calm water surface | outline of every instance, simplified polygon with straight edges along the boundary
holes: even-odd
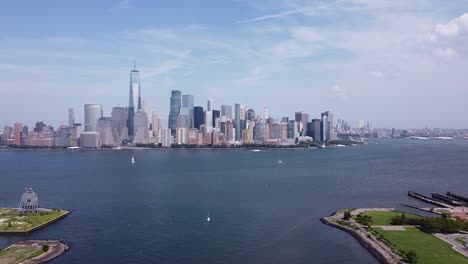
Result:
[[[72,249],[49,263],[298,263],[378,263],[351,235],[322,224],[319,219],[339,209],[362,207],[390,207],[399,202],[421,205],[418,201],[407,197],[406,192],[410,189],[425,193],[451,191],[468,195],[466,188],[468,171],[468,142],[453,140],[380,140],[358,147],[299,150],[278,150],[255,152],[244,150],[188,150],[100,151],[0,151],[0,206],[17,207],[24,187],[33,187],[38,194],[41,207],[67,208],[73,213],[60,222],[25,237],[13,236],[0,238],[0,248],[22,239],[63,239],[72,244]],[[130,160],[133,155],[137,163],[132,167]],[[206,222],[208,210],[212,221]]]

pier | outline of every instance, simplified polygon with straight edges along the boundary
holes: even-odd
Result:
[[[463,196],[459,195],[456,194],[451,192],[447,192],[447,196],[453,197],[454,198],[465,203],[466,204],[468,204],[468,198]]]
[[[431,197],[442,202],[445,202],[455,206],[462,206],[463,204],[462,202],[454,198],[449,197],[436,193],[432,193]]]
[[[443,207],[452,209],[453,208],[452,206],[442,202],[435,200],[431,198],[418,193],[412,191],[408,191],[408,195],[412,197],[423,201],[429,203],[437,205]]]

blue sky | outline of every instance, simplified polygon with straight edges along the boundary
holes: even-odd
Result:
[[[468,128],[468,105],[465,100],[468,96],[468,1],[392,0],[360,0],[310,1],[292,0],[272,1],[152,1],[122,0],[114,1],[0,1],[0,127],[18,121],[31,125],[39,119],[56,126],[67,123],[68,107],[74,107],[78,121],[83,122],[83,105],[87,103],[103,104],[105,115],[110,115],[111,107],[128,103],[129,72],[135,56],[141,75],[142,94],[150,109],[158,113],[166,123],[169,107],[170,89],[178,89],[185,93],[195,95],[195,104],[206,106],[206,98],[212,98],[215,107],[238,102],[261,113],[266,105],[273,116],[293,116],[294,111],[305,110],[313,117],[328,109],[355,125],[358,120],[370,121],[377,127],[435,127]]]

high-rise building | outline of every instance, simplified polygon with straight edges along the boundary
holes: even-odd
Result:
[[[246,113],[246,117],[245,115],[246,120],[252,121],[255,120],[256,116],[255,118],[255,111],[252,109],[248,109]]]
[[[299,133],[300,131],[300,136],[305,136],[307,133],[307,122],[309,122],[309,114],[305,112],[301,111],[295,113],[295,121],[298,122],[299,127],[298,128]]]
[[[225,140],[229,142],[234,140],[235,138],[234,132],[234,128],[233,124],[231,120],[227,120],[225,126]]]
[[[321,113],[322,125],[322,141],[327,141],[336,139],[335,138],[334,128],[333,119],[333,115],[330,111],[326,111],[326,112]]]
[[[312,119],[311,122],[308,122],[307,135],[308,136],[312,137],[314,141],[320,141],[321,139],[320,135],[321,135],[320,129],[321,125],[321,120],[319,119]]]
[[[218,110],[212,110],[212,127],[216,127],[216,119],[219,118],[220,118],[220,111]]]
[[[127,121],[128,133],[130,140],[133,140],[134,132],[134,116],[135,112],[134,101],[135,93],[139,93],[137,95],[138,100],[137,105],[137,110],[141,109],[142,105],[141,104],[140,81],[139,72],[140,71],[136,70],[136,64],[134,60],[134,68],[131,70],[130,75],[129,95],[128,116]]]
[[[170,104],[170,111],[169,118],[168,127],[171,131],[171,135],[175,135],[176,131],[177,122],[177,118],[180,112],[181,104],[181,91],[177,90],[173,90],[171,91]]]
[[[187,139],[188,129],[184,127],[177,127],[176,130],[176,144],[187,144]]]
[[[58,146],[66,147],[71,146],[71,142],[72,130],[73,126],[60,126],[57,131],[55,145]]]
[[[203,107],[199,106],[195,106],[194,109],[194,128],[200,129],[200,127],[204,122],[204,114]]]
[[[190,122],[189,113],[189,109],[182,107],[180,111],[179,115],[177,119],[176,128],[186,128],[186,129],[190,128]]]
[[[265,130],[265,126],[266,126],[264,122],[262,121],[263,122],[258,122],[255,124],[254,131],[254,141],[258,143],[263,144],[265,141],[265,135],[266,131]]]
[[[96,132],[97,123],[99,119],[103,116],[103,112],[102,107],[100,104],[85,104],[84,108],[85,112],[84,114],[85,116],[85,132]]]
[[[240,121],[241,119],[241,105],[237,103],[235,103],[235,118],[234,122],[235,132],[235,140],[237,141],[241,139]]]
[[[159,134],[159,132],[161,128],[161,124],[160,119],[156,113],[154,112],[153,111],[151,118],[151,125],[153,137],[157,139],[156,142],[158,142]]]
[[[213,109],[213,105],[212,107],[213,103],[213,101],[211,98],[207,100],[207,111],[212,111]]]
[[[328,117],[325,115],[321,117],[321,124],[320,135],[321,141],[326,141],[328,140],[327,135],[328,137]]]
[[[98,120],[97,125],[97,132],[99,132],[99,136],[101,141],[101,144],[107,146],[112,146],[115,144],[115,140],[112,131],[112,121],[111,117],[102,117]]]
[[[127,128],[128,123],[127,123],[129,107],[114,107],[112,110],[111,116],[112,128],[112,133],[114,140],[115,144],[122,144],[123,141],[128,139],[128,126]]]
[[[226,118],[232,119],[232,105],[221,105],[221,111],[220,115],[223,116],[228,117]]]
[[[135,113],[134,124],[134,137],[133,141],[134,143],[143,144],[148,144],[149,142],[149,137],[148,118],[146,112],[140,109]]]
[[[69,108],[69,115],[68,124],[69,126],[73,126],[73,125],[75,122],[75,117],[74,108]]]
[[[193,128],[194,124],[193,107],[194,109],[194,96],[192,95],[183,95],[182,98],[182,108],[184,108],[188,109],[189,124],[189,128]]]
[[[84,148],[100,148],[101,146],[100,134],[97,132],[82,132],[80,136],[80,146]]]
[[[18,146],[21,145],[21,138],[22,124],[20,123],[15,123],[14,126],[14,139],[13,144],[18,145]]]
[[[296,124],[297,123],[293,120],[289,120],[287,124],[287,129],[288,133],[287,134],[287,138],[291,138],[289,139],[295,138]]]
[[[9,126],[5,126],[3,132],[3,134],[2,141],[7,142],[7,140],[11,139],[12,137],[13,132],[13,128]]]
[[[171,131],[170,129],[162,128],[160,131],[160,140],[162,147],[170,147],[172,142],[171,141]]]

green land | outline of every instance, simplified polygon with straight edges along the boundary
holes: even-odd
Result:
[[[363,215],[371,216],[373,221],[372,225],[383,226],[391,225],[391,220],[393,217],[402,215],[403,213],[399,212],[391,211],[367,211],[369,212],[364,212]],[[420,218],[422,217],[414,215],[410,214],[404,214],[407,218],[421,219]],[[352,218],[356,219],[355,216]]]
[[[452,249],[451,245],[445,242],[433,235],[421,231],[415,227],[407,227],[405,231],[385,231],[379,228],[373,228],[374,231],[383,236],[383,238],[395,246],[400,251],[405,251],[414,250],[417,254],[419,258],[418,263],[431,264],[451,264],[455,263],[459,264],[468,263],[468,258],[464,257],[463,255]]]
[[[60,210],[52,209],[54,210],[45,209],[41,209],[37,214],[32,214],[18,215],[18,209],[0,209],[0,232],[22,232],[30,230],[47,222],[60,217],[68,213],[68,211]]]
[[[0,251],[0,264],[16,264],[28,259],[41,255],[44,252],[41,247],[30,245],[26,246],[12,246],[6,250],[4,250]]]

